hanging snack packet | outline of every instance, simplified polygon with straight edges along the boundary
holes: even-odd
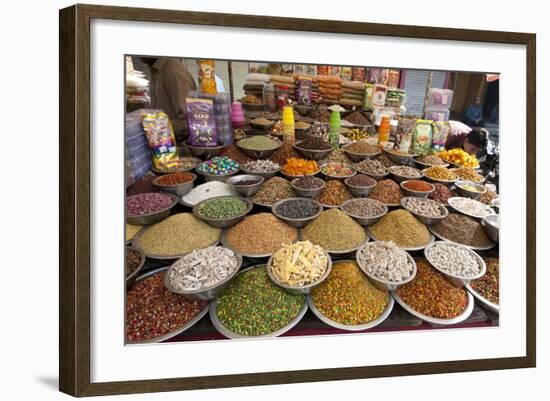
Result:
[[[385,102],[388,88],[384,85],[376,84],[375,83],[372,98],[372,108],[382,108],[385,106]]]
[[[312,96],[312,83],[313,85],[312,79],[298,79],[296,82],[296,99],[300,105],[310,105]]]
[[[217,146],[217,136],[213,104],[212,100],[196,98],[186,98],[186,106],[189,131],[189,144],[192,146]]]
[[[394,148],[399,150],[405,153],[409,153],[411,148],[415,123],[418,117],[415,116],[403,116],[399,117],[396,135],[395,146]]]
[[[154,166],[158,169],[164,169],[178,162],[178,155],[176,149],[176,142],[171,123],[167,115],[163,112],[144,114],[142,122],[149,146],[152,152],[152,158]]]
[[[420,119],[416,121],[414,128],[412,150],[415,154],[420,155],[424,155],[428,154],[431,148],[432,140],[432,120],[420,120]]]
[[[432,149],[432,152],[435,153],[444,150],[448,135],[450,131],[450,125],[448,121],[437,121],[433,123]]]
[[[373,109],[372,102],[374,90],[374,84],[367,83],[365,84],[364,101],[363,108],[366,110],[371,110]]]

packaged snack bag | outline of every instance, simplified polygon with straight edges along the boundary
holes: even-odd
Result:
[[[311,105],[312,91],[312,85],[313,83],[311,79],[298,79],[296,82],[296,99],[299,104],[307,105]]]
[[[432,152],[435,153],[444,150],[448,135],[450,131],[450,125],[448,121],[437,121],[433,123],[432,149]]]
[[[158,112],[156,113],[148,113],[144,115],[142,122],[149,146],[151,150],[154,166],[158,169],[164,169],[175,163],[177,164],[179,158],[176,149],[176,141],[171,123],[167,115],[163,112]]]
[[[372,98],[372,107],[375,108],[382,108],[385,106],[385,102],[387,93],[387,86],[378,84],[375,84],[374,86]]]
[[[341,70],[340,75],[343,80],[352,80],[352,67],[342,67]]]
[[[197,62],[199,66],[199,80],[200,88],[201,92],[208,94],[216,94],[217,92],[216,84],[215,79],[215,62],[212,60],[198,60]]]
[[[374,90],[374,84],[366,83],[365,86],[364,99],[364,103],[363,108],[366,110],[371,110],[373,109],[372,102]]]
[[[189,144],[192,146],[217,146],[217,136],[213,105],[213,100],[196,98],[186,98],[186,106],[189,131]]]
[[[364,67],[353,67],[352,72],[352,79],[353,81],[357,81],[364,82],[366,77],[366,71]]]
[[[399,117],[396,135],[395,148],[403,152],[407,153],[411,150],[414,128],[417,117],[415,116],[403,116]]]
[[[414,128],[413,137],[412,151],[418,155],[424,155],[428,154],[431,148],[432,140],[432,125],[433,121],[429,120],[420,120],[420,119],[416,121]]]

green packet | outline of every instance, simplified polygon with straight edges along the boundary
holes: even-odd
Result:
[[[420,119],[416,120],[413,131],[412,152],[418,155],[425,155],[429,153],[431,149],[433,132],[432,128],[433,120],[424,120]]]

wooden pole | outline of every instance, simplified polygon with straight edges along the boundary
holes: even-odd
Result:
[[[230,61],[227,62],[228,68],[229,82],[229,86],[231,103],[235,102],[234,101],[234,90],[233,77],[232,62]]]

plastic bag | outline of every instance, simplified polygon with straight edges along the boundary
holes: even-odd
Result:
[[[142,123],[147,138],[148,144],[152,154],[152,158],[154,165],[157,169],[163,169],[178,161],[178,154],[177,154],[175,137],[171,123],[167,115],[163,112],[159,112],[155,113],[148,113],[144,115]]]
[[[217,146],[217,138],[216,125],[214,115],[213,101],[208,99],[192,98],[186,98],[186,106],[189,131],[189,144],[192,146]]]

